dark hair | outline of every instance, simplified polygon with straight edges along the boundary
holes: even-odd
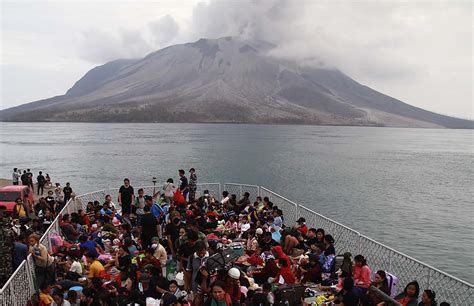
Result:
[[[286,267],[288,266],[288,262],[287,262],[286,258],[280,258],[279,257],[278,262],[282,267]]]
[[[216,280],[211,286],[211,288],[215,287],[218,286],[216,287],[221,287],[225,292],[226,288],[226,284],[225,282],[220,280]]]
[[[42,291],[48,288],[49,285],[48,282],[44,282],[40,284],[40,290]]]
[[[129,182],[131,181],[127,178],[124,178],[124,182]]]
[[[57,296],[61,297],[62,300],[64,296],[64,292],[61,290],[55,289],[52,295],[53,296]]]
[[[442,302],[438,305],[441,306],[450,306],[450,303],[443,301],[445,302]]]
[[[225,198],[226,197],[229,195],[228,191],[223,191],[222,194]]]
[[[196,241],[200,238],[198,238],[198,233],[194,231],[189,231],[188,230],[187,235],[188,240],[192,241]]]
[[[143,209],[144,209],[145,212],[150,212],[150,206],[146,205],[145,205]]]
[[[185,171],[183,169],[179,169],[178,172],[181,174],[185,174]]]
[[[248,197],[246,198],[250,197],[250,193],[248,192],[244,192],[244,197]]]
[[[178,284],[176,280],[174,279],[173,279],[169,281],[169,285],[174,284],[177,286],[178,286]]]
[[[356,255],[354,258],[355,261],[362,263],[362,267],[363,266],[367,265],[367,262],[364,256],[359,254],[360,255]]]
[[[73,290],[69,290],[67,293],[67,299],[70,300],[74,301],[75,302],[77,298],[77,292]]]
[[[416,290],[414,295],[417,299],[418,298],[420,290],[420,287],[417,281],[413,281],[409,283],[408,283],[404,289],[404,291],[403,291],[406,296],[407,294],[407,290],[410,285],[411,285],[415,286]]]
[[[433,290],[428,289],[424,290],[424,291],[428,297],[431,301],[431,305],[435,306],[437,304],[436,301],[436,294]]]
[[[331,236],[333,235],[327,234],[324,236],[324,241],[325,239],[328,243],[333,244],[335,241],[333,237]]]
[[[264,282],[262,286],[262,289],[265,291],[271,291],[272,289],[272,285],[270,283],[266,282]]]
[[[173,179],[172,178],[168,178],[167,183],[174,183]]]
[[[325,230],[321,228],[318,228],[316,231],[316,233],[321,232],[323,235],[324,238],[325,234]]]
[[[86,251],[84,254],[84,256],[87,256],[85,257],[95,259],[97,258],[96,254]]]
[[[144,190],[145,189],[142,188],[138,189],[138,192],[143,192]]]
[[[195,246],[195,250],[196,252],[206,250],[206,243],[205,245],[204,241],[199,241],[197,242],[196,242]]]
[[[389,293],[390,288],[388,286],[388,281],[387,277],[386,272],[382,270],[379,270],[375,273],[377,274],[383,279],[382,286],[381,288],[386,289]],[[384,291],[383,289],[382,291]]]
[[[130,255],[130,252],[127,246],[125,245],[121,245],[120,248],[125,252]]]
[[[345,277],[343,281],[343,286],[342,290],[346,290],[344,291],[349,292],[354,288],[354,279],[353,281],[352,277]]]

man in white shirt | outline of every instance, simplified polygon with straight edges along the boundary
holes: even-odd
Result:
[[[13,169],[12,178],[12,184],[15,185],[19,185],[19,180],[21,175],[19,173],[17,168],[15,168]]]
[[[227,203],[228,203],[229,199],[230,201],[229,193],[227,191],[223,191],[223,194],[222,192],[223,199],[221,200],[221,204],[223,204],[223,205]]]

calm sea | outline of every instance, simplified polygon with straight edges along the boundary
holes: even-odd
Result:
[[[77,194],[112,187],[120,187],[123,177],[129,177],[134,185],[150,185],[154,175],[162,182],[169,177],[177,178],[177,169],[196,168],[200,182],[231,182],[261,185],[320,212],[371,237],[462,279],[474,282],[473,208],[474,196],[473,172],[474,148],[472,131],[458,130],[334,127],[270,125],[184,124],[98,124],[46,123],[1,123],[0,156],[0,177],[10,178],[12,167],[31,168],[35,175],[41,170],[50,174],[54,183],[69,181]]]

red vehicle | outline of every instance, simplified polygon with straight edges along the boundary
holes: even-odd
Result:
[[[14,185],[10,186],[7,186],[0,188],[0,209],[8,212],[12,212],[15,205],[15,200],[18,198],[22,199],[27,206],[32,207],[34,202],[32,190],[28,186],[20,185]]]

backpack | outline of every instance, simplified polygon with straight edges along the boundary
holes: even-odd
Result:
[[[186,205],[186,201],[181,191],[178,190],[174,192],[173,196],[173,200],[176,204],[180,206],[184,206]]]
[[[236,254],[235,254],[233,250],[230,248],[223,250],[216,253],[209,257],[206,261],[206,270],[210,272],[213,271],[218,271],[225,270],[229,269],[232,265],[232,263],[240,256]]]
[[[390,294],[389,295],[393,298],[395,297],[396,293],[396,287],[398,280],[396,276],[388,272],[386,272],[386,276],[388,284],[388,286]]]

